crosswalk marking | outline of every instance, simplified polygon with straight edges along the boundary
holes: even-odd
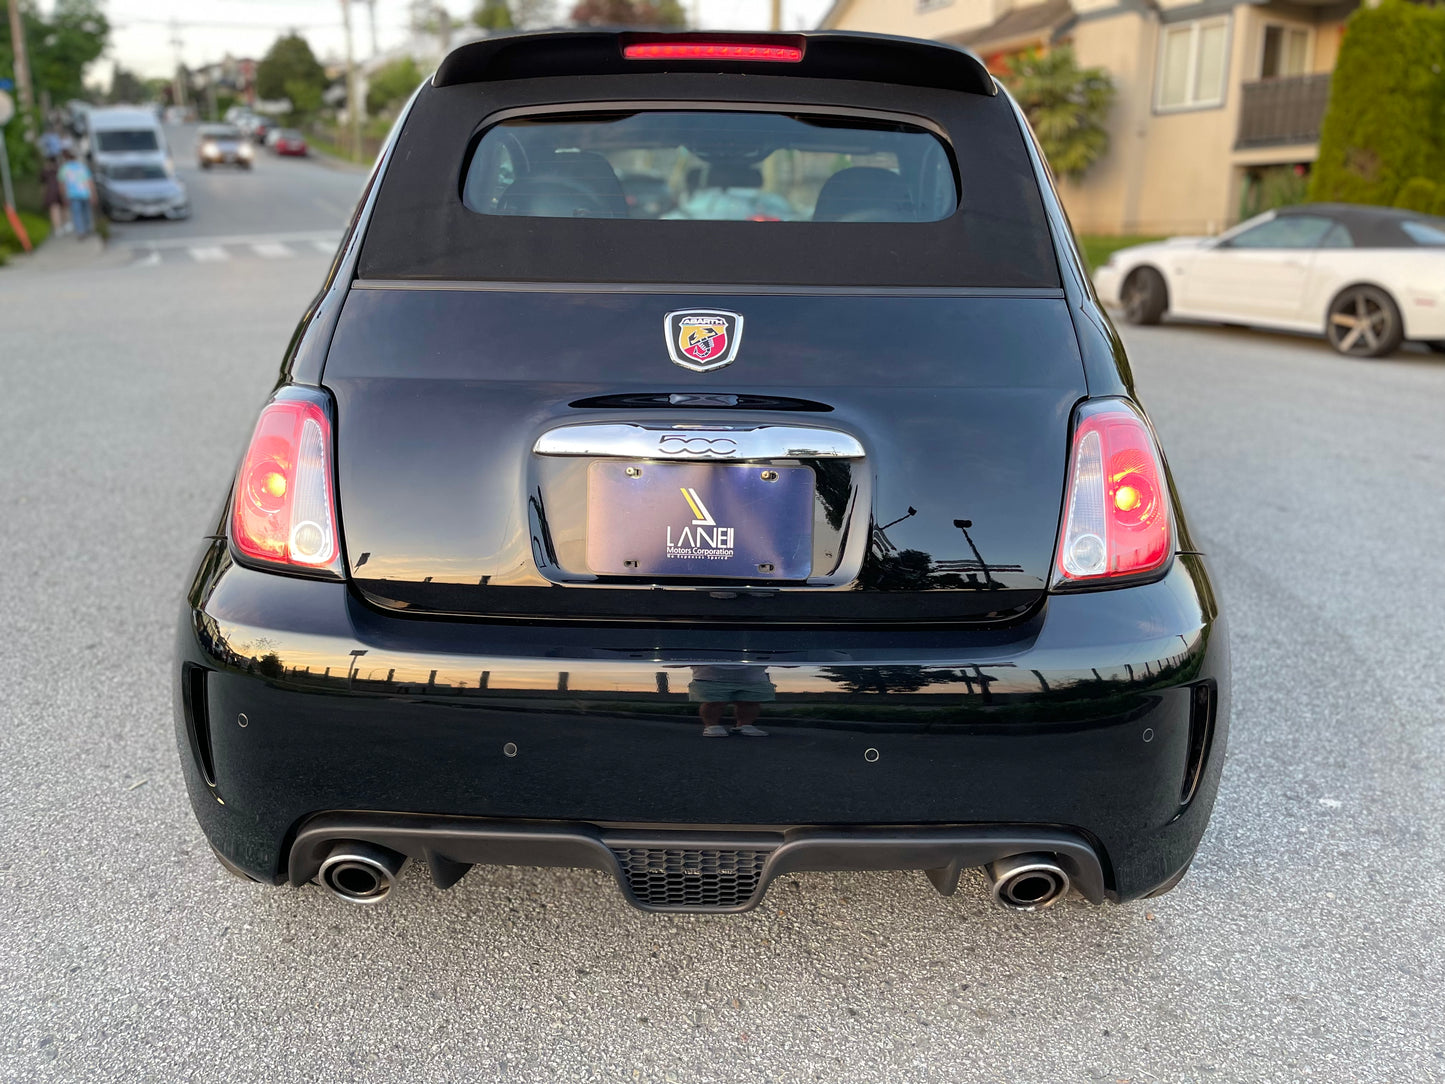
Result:
[[[165,238],[135,242],[130,246],[134,256],[132,267],[151,267],[168,260],[202,263],[221,263],[251,259],[278,261],[311,258],[312,253],[334,256],[337,245],[337,235],[329,232],[314,231],[302,233],[278,233],[266,235],[211,236],[184,238]]]

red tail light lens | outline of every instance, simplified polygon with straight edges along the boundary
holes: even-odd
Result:
[[[341,573],[332,479],[330,422],[321,405],[309,400],[285,399],[274,401],[263,409],[238,475],[233,497],[231,524],[232,541],[241,555],[268,563]]]
[[[713,60],[721,59],[730,60],[796,63],[803,60],[803,50],[799,46],[755,45],[719,42],[652,42],[631,44],[624,46],[624,57],[633,60],[670,60],[674,59]]]
[[[1170,504],[1163,471],[1151,433],[1139,414],[1122,402],[1085,406],[1074,436],[1063,527],[1056,563],[1055,583],[1074,583],[1137,575],[1159,569],[1173,552]]]

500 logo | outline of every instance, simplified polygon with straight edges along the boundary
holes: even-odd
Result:
[[[734,454],[738,448],[737,442],[732,438],[718,437],[689,436],[681,434],[669,434],[660,439],[658,447],[659,452],[666,455],[725,456]]]

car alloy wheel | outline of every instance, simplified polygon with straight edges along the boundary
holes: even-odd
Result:
[[[1381,357],[1393,352],[1398,346],[1402,337],[1401,321],[1394,303],[1384,291],[1368,286],[1357,286],[1346,290],[1336,297],[1329,310],[1327,332],[1331,345],[1341,354],[1362,357]]]
[[[1152,268],[1144,267],[1131,273],[1124,284],[1122,298],[1125,320],[1134,325],[1151,325],[1159,322],[1167,306],[1166,287],[1160,274]]]

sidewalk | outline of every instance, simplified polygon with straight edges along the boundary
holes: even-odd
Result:
[[[13,255],[5,268],[0,268],[0,276],[18,271],[61,272],[123,265],[131,261],[133,255],[127,245],[106,246],[98,235],[93,234],[81,241],[72,236],[51,236],[31,253]]]

